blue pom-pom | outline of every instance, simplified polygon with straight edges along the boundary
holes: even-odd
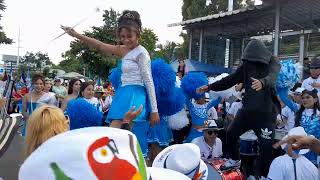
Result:
[[[161,98],[162,96],[166,96],[170,94],[173,89],[174,89],[176,80],[176,76],[174,71],[170,65],[166,63],[165,62],[163,59],[158,58],[158,59],[153,60],[151,64],[153,80],[155,88],[157,98]]]
[[[282,60],[280,61],[281,67],[280,71],[278,75],[277,82],[277,87],[280,88],[287,88],[291,89],[299,80],[300,78],[300,74],[298,65],[294,63],[295,62],[291,59],[285,59],[287,60]]]
[[[78,98],[73,100],[70,100],[67,106],[66,112],[70,119],[70,130],[74,129],[85,128],[83,127],[101,126],[102,124],[102,118],[103,116],[101,112],[97,110],[95,106],[89,103],[85,100],[82,98]]]
[[[108,78],[112,84],[112,85],[115,89],[115,90],[119,87],[121,86],[121,76],[122,72],[121,67],[121,62],[117,67],[112,69],[110,74]]]
[[[183,109],[186,101],[186,98],[184,94],[182,89],[180,88],[174,87],[171,92],[168,96],[162,97],[157,100],[158,110],[160,115],[163,116],[169,116],[173,115],[177,113]]]
[[[186,96],[187,96],[190,98],[198,99],[204,97],[204,94],[198,94],[196,91],[196,89],[200,87],[208,84],[208,80],[205,74],[200,72],[189,72],[188,74],[184,76],[181,82],[181,87],[183,90]]]

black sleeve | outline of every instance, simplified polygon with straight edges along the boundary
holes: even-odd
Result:
[[[268,76],[265,77],[261,79],[259,79],[263,86],[263,88],[266,87],[275,87],[276,82],[278,75],[279,72],[281,67],[279,62],[278,61],[275,57],[273,57],[270,59],[269,68],[269,72]]]
[[[238,83],[242,83],[243,81],[243,65],[239,66],[236,71],[228,76],[216,82],[209,85],[208,84],[208,89],[214,91],[222,91],[230,88]]]

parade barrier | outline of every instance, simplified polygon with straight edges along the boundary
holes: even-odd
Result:
[[[14,84],[14,81],[10,80],[8,80],[4,90],[3,96],[7,99],[5,106],[1,109],[0,114],[0,158],[5,153],[14,137],[19,127],[19,124],[22,116],[18,114],[17,116],[17,114],[10,116],[7,113],[8,107],[9,109],[10,101]]]

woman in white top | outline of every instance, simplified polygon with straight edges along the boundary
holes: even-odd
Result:
[[[52,92],[52,83],[50,79],[46,78],[45,79],[44,90],[43,90],[46,94],[47,92],[49,96],[52,96],[52,100],[55,100],[54,105],[57,106],[57,101],[56,96],[54,92]]]

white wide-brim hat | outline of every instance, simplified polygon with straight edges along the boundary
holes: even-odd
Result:
[[[153,167],[148,167],[147,170],[149,179],[156,180],[171,180],[169,179],[176,180],[190,180],[190,178],[183,174],[176,171],[175,171],[168,169]]]
[[[69,131],[55,136],[46,141],[31,154],[22,165],[19,172],[19,180],[55,180],[60,178],[79,179],[91,180],[102,179],[118,180],[121,179],[148,179],[145,162],[139,144],[135,135],[128,131],[115,128],[103,127],[90,127]]]
[[[289,130],[288,134],[284,137],[283,138],[282,140],[284,140],[290,136],[297,135],[303,136],[307,136],[307,133],[305,131],[303,127],[299,126],[300,127],[291,128],[293,129]],[[302,150],[298,150],[298,154],[302,155],[308,153],[309,151],[309,149],[300,149]],[[287,143],[281,145],[282,149],[285,149],[287,147]]]
[[[201,158],[200,155],[200,150],[198,146],[194,144],[190,143],[186,143],[184,144],[178,144],[170,146],[166,148],[157,155],[153,162],[152,167],[157,167],[161,168],[170,169],[181,173],[187,176],[192,179],[199,179],[206,180],[208,175],[208,168]]]

